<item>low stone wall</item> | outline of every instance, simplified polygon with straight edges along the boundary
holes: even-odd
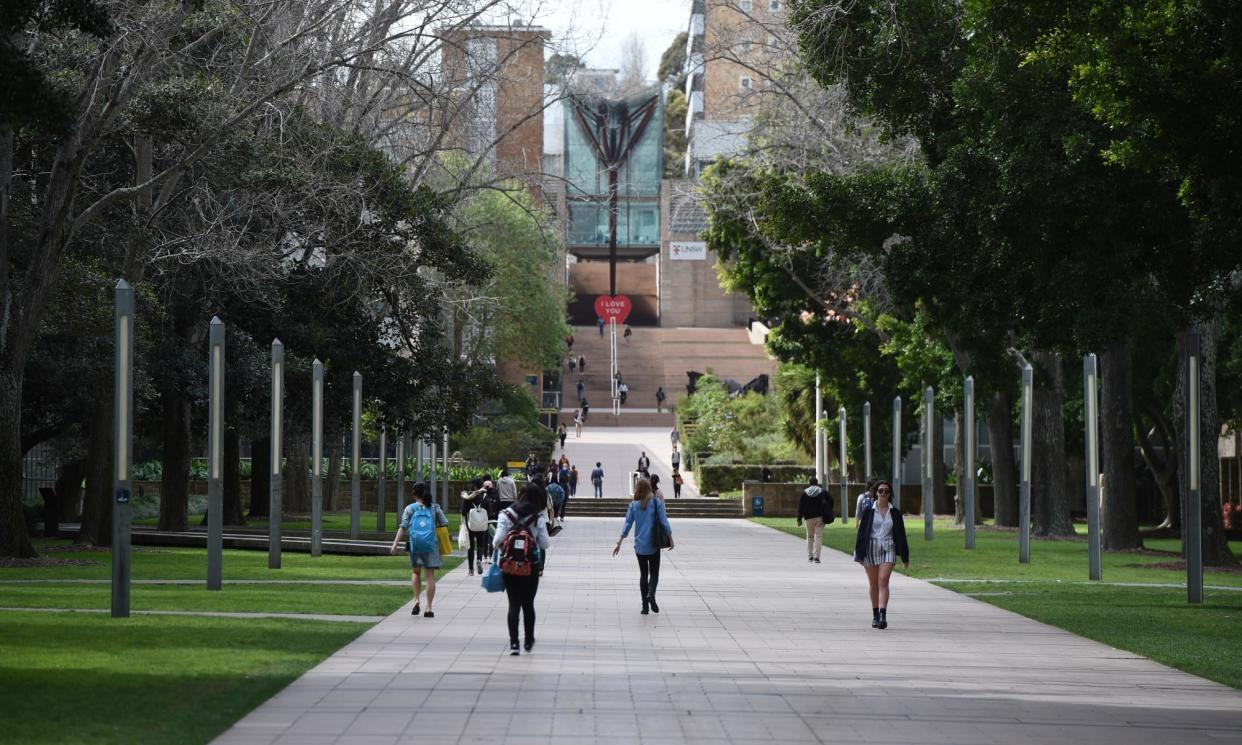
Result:
[[[753,498],[761,496],[764,500],[764,517],[796,517],[799,497],[808,485],[804,482],[795,483],[779,482],[764,483],[746,480],[743,484],[743,506],[745,517],[753,516]],[[920,485],[907,485],[902,485],[900,505],[903,514],[922,514],[922,490]],[[980,513],[985,519],[993,516],[993,491],[991,485],[979,485],[977,489]],[[864,484],[849,484],[848,488],[850,517],[854,516],[857,499],[864,488]],[[839,484],[830,484],[826,488],[832,497],[834,514],[839,518],[841,513]],[[948,491],[951,499],[955,491],[951,486]]]

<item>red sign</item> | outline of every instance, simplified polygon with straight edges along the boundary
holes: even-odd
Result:
[[[627,295],[609,296],[600,294],[595,301],[596,314],[607,322],[614,318],[618,324],[623,324],[630,313],[633,305]]]

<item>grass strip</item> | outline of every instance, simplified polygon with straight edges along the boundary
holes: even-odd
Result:
[[[349,513],[324,513],[322,528],[324,532],[348,533],[349,529]],[[312,528],[310,518],[294,519],[287,518],[281,521],[282,530],[308,531]],[[374,532],[377,525],[376,511],[361,511],[359,524],[362,532]],[[398,525],[400,516],[389,512],[386,518],[385,532],[389,535],[395,535]],[[242,526],[235,526],[251,529],[266,529],[270,523],[267,519],[251,518]],[[455,513],[445,513],[449,523],[450,533],[455,536],[460,526],[461,514]],[[158,518],[152,517],[133,520],[135,525],[154,526],[158,525]],[[189,526],[199,526],[203,520],[203,514],[189,515],[188,522]]]
[[[323,659],[364,632],[369,625],[277,619],[230,619],[163,616],[114,619],[87,614],[0,613],[0,711],[5,712],[3,742],[19,745],[54,742],[64,745],[197,744],[208,742]],[[67,720],[55,710],[59,701],[73,713]]]

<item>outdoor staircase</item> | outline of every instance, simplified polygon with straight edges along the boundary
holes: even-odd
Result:
[[[619,417],[611,413],[610,357],[608,332],[602,338],[595,326],[573,328],[575,342],[572,352],[575,359],[584,354],[587,362],[586,375],[565,371],[562,410],[570,422],[578,401],[575,383],[583,380],[586,398],[592,404],[587,426],[671,427],[675,420],[666,407],[686,396],[687,371],[712,372],[720,378],[731,379],[743,384],[761,374],[775,375],[776,362],[768,357],[763,345],[753,344],[745,328],[681,328],[633,327],[633,335],[628,345],[622,338],[618,338],[618,367],[629,390],[628,400]],[[664,413],[656,412],[655,391],[662,386],[668,397]],[[624,327],[618,327],[619,337]]]
[[[665,505],[669,518],[743,518],[742,503],[738,500],[732,500],[712,498],[689,498],[675,499],[666,494]],[[606,517],[624,517],[632,499],[626,498],[605,498],[597,499],[582,495],[570,499],[566,510],[567,522],[571,522],[574,516]]]

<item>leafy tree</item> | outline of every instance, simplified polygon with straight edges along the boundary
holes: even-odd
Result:
[[[545,61],[545,84],[561,87],[568,86],[574,72],[585,68],[585,64],[575,55],[567,53],[555,53]]]
[[[685,88],[686,74],[686,52],[688,33],[683,31],[675,36],[661,56],[657,72],[657,81],[669,83],[673,90],[681,90]]]

